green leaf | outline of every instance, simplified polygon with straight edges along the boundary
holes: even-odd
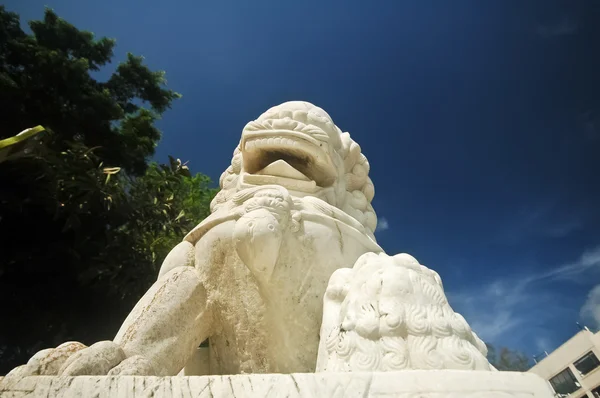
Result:
[[[12,145],[15,145],[28,139],[36,135],[45,130],[43,126],[38,126],[24,130],[15,136],[2,140],[0,140],[0,149],[2,149]]]
[[[89,72],[111,65],[115,41],[79,29],[48,9],[41,21],[30,21],[30,29],[24,30],[17,15],[0,6],[0,75],[2,107],[2,142],[25,127],[43,124],[46,133],[19,136],[20,143],[4,146],[11,153],[23,153],[35,142],[35,153],[0,164],[0,202],[3,206],[2,230],[8,243],[2,249],[0,301],[17,310],[9,313],[9,319],[17,326],[6,331],[6,340],[11,342],[8,354],[0,353],[0,372],[26,362],[33,354],[28,352],[78,335],[84,341],[100,341],[114,333],[121,321],[155,280],[158,266],[196,222],[209,215],[209,201],[213,195],[208,178],[200,175],[185,177],[190,171],[176,156],[162,164],[151,162],[162,133],[155,124],[179,95],[166,86],[164,73],[151,70],[142,58],[130,54],[124,62],[107,70],[110,78],[101,80]],[[45,239],[42,245],[31,245],[31,235],[13,233],[18,230],[33,230]]]

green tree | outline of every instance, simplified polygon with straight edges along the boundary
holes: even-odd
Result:
[[[501,347],[499,351],[491,344],[486,344],[488,348],[488,353],[487,357],[489,361],[494,367],[500,371],[517,371],[524,372],[530,369],[532,365],[530,360],[526,354],[515,350],[511,350],[505,347]]]
[[[132,179],[125,176],[123,186],[127,187],[127,203],[120,203],[119,210],[127,212],[127,222],[114,232],[113,246],[108,247],[104,252],[105,263],[119,267],[110,276],[121,278],[120,284],[113,284],[121,290],[117,292],[121,299],[129,297],[134,303],[156,279],[162,261],[171,249],[181,241],[182,237],[200,221],[209,215],[209,204],[216,193],[216,189],[209,189],[210,179],[199,173],[191,177],[188,168],[178,160],[170,157],[169,165],[150,164],[144,176]],[[146,264],[141,274],[136,263]],[[118,256],[123,257],[115,261]]]
[[[164,73],[150,71],[140,58],[129,54],[104,83],[94,79],[90,73],[106,66],[113,54],[114,40],[103,38],[96,40],[90,32],[80,31],[47,9],[43,21],[30,21],[31,35],[21,29],[19,17],[0,6],[0,106],[3,111],[0,126],[0,141],[31,127],[41,125],[47,130],[15,150],[3,148],[3,157],[0,163],[0,300],[3,310],[3,326],[0,330],[0,375],[26,361],[36,351],[69,340],[78,340],[88,344],[113,337],[124,318],[155,278],[162,261],[170,249],[181,240],[184,234],[208,214],[209,203],[215,193],[208,178],[202,174],[191,175],[187,167],[172,157],[166,166],[148,162],[161,136],[154,123],[179,95],[165,87]]]
[[[100,155],[109,163],[118,164],[129,172],[138,175],[144,172],[148,156],[152,155],[160,136],[160,132],[154,125],[154,121],[162,114],[180,94],[162,87],[165,82],[164,71],[152,72],[143,63],[143,58],[129,54],[126,61],[120,64],[107,82],[98,82],[88,72],[98,70],[111,61],[115,40],[104,38],[95,41],[93,33],[79,30],[47,8],[43,21],[31,21],[29,25],[34,35],[28,35],[21,29],[18,15],[7,11],[0,5],[0,106],[7,118],[3,119],[0,128],[0,138],[5,138],[25,129],[40,124],[57,133],[57,139],[51,143],[53,147],[63,147],[66,141],[76,140],[90,147],[100,146]],[[139,105],[140,101],[150,106],[147,110]]]

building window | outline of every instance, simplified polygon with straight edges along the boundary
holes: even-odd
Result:
[[[594,398],[600,398],[600,386],[598,386],[590,392],[592,393],[592,394]]]
[[[561,394],[569,394],[575,391],[581,387],[570,369],[571,368],[567,368],[561,372],[549,380],[549,381],[556,393]]]
[[[585,355],[574,363],[575,368],[580,372],[582,376],[583,376],[600,366],[600,362],[594,353],[594,352],[590,351]]]

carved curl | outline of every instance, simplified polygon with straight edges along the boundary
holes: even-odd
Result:
[[[452,310],[445,296],[439,275],[434,271],[420,264],[412,257],[406,254],[400,254],[392,257],[385,254],[367,253],[359,258],[351,271],[343,269],[336,271],[332,276],[326,293],[321,336],[328,336],[320,351],[319,365],[317,371],[360,371],[363,363],[378,364],[369,370],[437,369],[493,370],[486,358],[487,350],[485,345],[476,335],[462,316]],[[360,359],[353,358],[360,352]]]

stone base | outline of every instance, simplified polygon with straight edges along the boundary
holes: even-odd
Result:
[[[43,397],[116,397],[122,398],[143,397],[219,398],[232,397],[301,397],[305,398],[322,397],[390,397],[413,398],[507,398],[511,397],[526,398],[551,398],[553,395],[546,381],[531,373],[468,371],[425,371],[414,370],[397,372],[292,374],[261,374],[222,376],[158,377],[124,376],[109,377],[99,376],[64,377],[34,376],[16,380],[5,379],[0,381],[0,398]]]

